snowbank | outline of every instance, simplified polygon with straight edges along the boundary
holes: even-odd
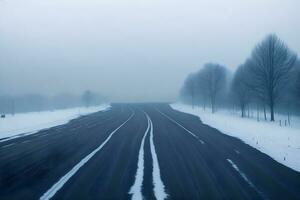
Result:
[[[288,167],[300,172],[300,119],[293,116],[293,121],[294,125],[291,127],[280,127],[278,122],[274,122],[262,121],[258,122],[254,119],[245,118],[241,118],[236,114],[231,114],[227,111],[223,111],[213,114],[208,111],[204,111],[199,108],[192,109],[191,106],[178,103],[170,105],[172,108],[179,111],[199,116],[203,123],[215,128],[226,134],[240,139],[251,146],[268,155],[277,161]]]
[[[71,120],[80,117],[78,116],[86,115],[91,113],[108,109],[111,105],[103,105],[97,106],[87,108],[83,107],[59,110],[49,111],[35,112],[23,113],[17,114],[13,116],[11,115],[7,115],[6,118],[0,118],[0,139],[5,138],[0,141],[7,141],[7,140],[26,135],[35,133],[40,130],[60,125],[67,123]]]

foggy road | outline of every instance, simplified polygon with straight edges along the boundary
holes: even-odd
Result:
[[[251,147],[239,140],[221,133],[217,130],[201,123],[197,117],[176,111],[166,104],[112,104],[111,109],[81,117],[66,124],[41,131],[35,134],[0,142],[0,199],[118,199],[261,199],[300,199],[300,173],[292,170],[275,161],[268,156]]]

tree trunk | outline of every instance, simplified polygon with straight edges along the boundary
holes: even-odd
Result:
[[[259,105],[257,103],[257,119],[258,123],[260,120],[259,117],[260,119],[259,112]]]
[[[290,106],[288,104],[288,123],[290,127]]]
[[[263,107],[264,113],[264,118],[266,122],[267,119],[266,110],[265,103]]]
[[[274,107],[273,103],[270,103],[270,108],[271,116],[271,120],[269,121],[275,121],[274,116]]]
[[[270,88],[269,95],[269,101],[270,113],[271,117],[270,121],[275,121],[274,116],[274,96],[271,89]]]
[[[245,106],[242,105],[241,108],[241,117],[244,118],[245,114]]]
[[[215,107],[214,102],[214,97],[212,95],[210,101],[211,99],[211,111],[213,114],[215,110],[214,105]]]
[[[248,105],[248,119],[250,116],[250,109]]]
[[[192,93],[192,109],[194,109],[194,95]]]

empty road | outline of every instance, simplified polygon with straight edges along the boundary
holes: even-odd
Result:
[[[113,104],[110,110],[95,113],[73,120],[67,124],[47,129],[34,134],[6,141],[0,141],[0,199],[27,199],[66,199],[70,200],[79,199],[243,199],[300,199],[300,173],[281,165],[264,154],[236,139],[221,133],[217,130],[201,123],[197,117],[173,110],[166,104]]]

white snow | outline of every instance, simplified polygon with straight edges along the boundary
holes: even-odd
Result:
[[[142,193],[142,186],[144,174],[144,145],[146,136],[149,131],[150,125],[149,119],[147,117],[148,124],[147,128],[142,139],[142,140],[139,151],[138,158],[138,164],[137,171],[135,177],[135,181],[131,188],[129,192],[129,194],[132,194],[132,200],[137,200],[144,199]]]
[[[153,138],[153,124],[151,118],[147,115],[148,120],[149,118],[150,126],[150,149],[152,157],[153,163],[153,169],[152,173],[154,188],[154,194],[157,200],[162,200],[166,199],[168,195],[167,195],[165,191],[165,187],[161,179],[159,164],[157,156],[155,149]]]
[[[204,112],[202,108],[193,108],[190,106],[179,103],[171,104],[172,108],[179,111],[199,116],[202,122],[217,129],[223,133],[240,139],[251,146],[268,155],[280,163],[295,170],[300,172],[300,118],[294,117],[292,119],[292,127],[279,126],[279,121],[272,122],[261,120],[258,122],[253,118],[241,118],[237,113],[233,114],[228,111],[222,110],[212,114],[208,110]],[[282,119],[283,119],[283,116],[276,116]]]
[[[92,113],[109,109],[111,105],[105,104],[101,105],[87,108],[82,107],[67,109],[58,110],[50,111],[34,112],[22,113],[15,114],[14,116],[10,115],[6,115],[6,118],[0,118],[0,138],[6,138],[0,141],[3,142],[14,138],[19,137],[26,135],[35,133],[40,130],[60,125],[67,123],[71,120],[79,117],[85,115]]]
[[[85,157],[77,164],[66,174],[58,181],[46,192],[40,197],[40,200],[48,200],[52,198],[64,185],[77,171],[93,157],[96,153],[102,149],[105,145],[117,131],[123,126],[133,117],[135,113],[133,112],[129,118],[113,131],[110,134],[102,144]]]
[[[159,164],[157,156],[153,139],[153,124],[151,119],[146,112],[145,114],[147,118],[148,125],[143,137],[139,151],[138,160],[138,166],[137,171],[135,177],[135,181],[133,185],[130,189],[129,194],[132,194],[132,200],[137,200],[144,199],[142,193],[142,188],[144,172],[144,143],[148,132],[150,132],[150,150],[153,163],[152,178],[153,183],[154,187],[154,195],[157,200],[162,200],[166,199],[168,195],[167,195],[165,191],[165,187],[161,179]]]

